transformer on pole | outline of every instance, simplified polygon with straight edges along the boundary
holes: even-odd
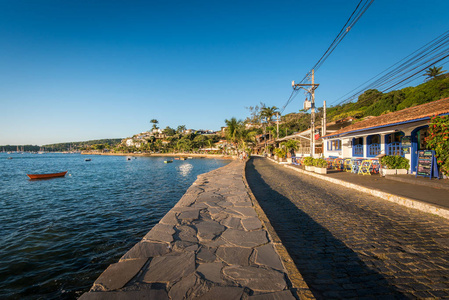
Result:
[[[309,102],[306,98],[306,100],[304,104],[304,109],[307,110],[311,107],[311,117],[310,140],[310,153],[311,157],[313,157],[315,153],[315,90],[319,85],[320,84],[315,84],[314,79],[314,71],[312,68],[311,80],[312,84],[295,84],[294,80],[293,82],[292,80],[292,86],[294,90],[301,88],[308,92],[311,96],[311,100]]]

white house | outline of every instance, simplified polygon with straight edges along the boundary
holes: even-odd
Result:
[[[427,135],[428,126],[432,116],[449,115],[449,98],[445,98],[440,100],[404,109],[403,110],[367,119],[353,124],[323,137],[323,153],[325,157],[356,158],[373,158],[381,154],[392,155],[400,155],[410,160],[411,172],[416,172],[416,168],[418,151],[425,149],[425,145],[424,140]]]

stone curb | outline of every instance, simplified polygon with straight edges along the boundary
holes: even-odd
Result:
[[[378,190],[369,188],[351,183],[337,179],[328,177],[311,172],[307,171],[288,165],[283,166],[301,173],[323,180],[369,194],[394,203],[410,208],[416,209],[423,212],[433,214],[446,219],[449,219],[449,210],[446,209],[437,205],[434,205],[417,200],[392,194]],[[274,162],[279,163],[271,159],[270,160]]]
[[[243,171],[243,179],[247,189],[248,195],[249,195],[260,220],[262,222],[270,237],[270,239],[274,245],[285,267],[290,281],[293,287],[295,292],[295,296],[299,299],[315,299],[310,289],[305,281],[303,277],[297,268],[293,260],[277,234],[271,223],[252,192],[247,181],[246,176],[246,165],[248,159],[245,163],[245,167]]]

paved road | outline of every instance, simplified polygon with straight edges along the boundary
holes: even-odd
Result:
[[[368,299],[449,298],[449,221],[445,219],[411,209],[359,192],[318,180],[273,163],[266,159],[255,157],[248,162],[246,171],[248,183],[307,283],[317,299],[346,298]]]

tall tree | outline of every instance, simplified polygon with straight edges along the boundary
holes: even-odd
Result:
[[[153,124],[153,125],[152,129],[155,130],[153,129],[158,129],[157,124],[159,123],[157,119],[153,119],[149,122]]]
[[[270,125],[272,118],[277,112],[278,114],[278,109],[276,106],[268,107],[265,106],[261,108],[261,112],[260,114],[262,119],[264,119],[266,124],[264,125]],[[271,133],[269,133],[270,137],[271,140]]]
[[[275,106],[271,106],[273,107],[262,107],[261,112],[261,117],[265,119],[267,123],[270,123],[273,116],[278,112],[278,108]]]
[[[434,79],[440,75],[444,74],[446,71],[447,70],[442,70],[442,67],[438,67],[434,66],[434,67],[428,69],[424,75],[422,76],[427,76],[426,80],[429,80]]]
[[[184,132],[186,130],[186,126],[184,125],[179,125],[177,128],[177,133],[181,133],[180,134]]]
[[[226,119],[225,122],[227,127],[226,130],[226,135],[227,139],[234,143],[236,142],[238,137],[237,136],[240,125],[241,127],[242,121],[240,120],[238,120],[234,117],[233,116],[230,120]]]

